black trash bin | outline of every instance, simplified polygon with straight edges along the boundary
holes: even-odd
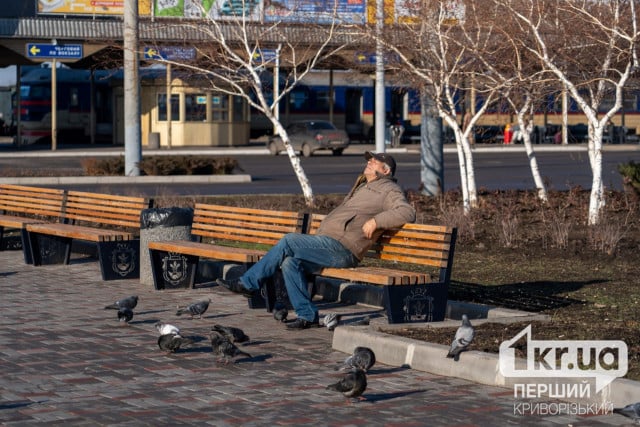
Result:
[[[140,253],[140,284],[155,285],[157,289],[174,288],[186,287],[181,280],[175,280],[175,275],[163,283],[158,283],[154,284],[153,276],[152,263],[148,248],[149,241],[191,240],[191,226],[193,219],[193,208],[170,207],[166,208],[154,208],[146,209],[141,212]],[[161,264],[157,268],[164,268]]]

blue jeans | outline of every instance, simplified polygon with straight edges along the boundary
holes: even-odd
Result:
[[[289,299],[298,317],[312,322],[316,319],[318,310],[311,300],[308,290],[307,274],[319,271],[323,267],[334,267],[339,268],[356,266],[359,261],[351,252],[335,239],[325,236],[291,233],[285,235],[279,242],[270,249],[264,257],[245,272],[240,279],[246,288],[252,290],[259,290],[261,280],[269,278],[281,269]]]

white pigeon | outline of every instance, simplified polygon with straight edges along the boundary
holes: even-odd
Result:
[[[167,323],[161,322],[157,322],[154,326],[158,331],[160,335],[166,335],[170,334],[179,335],[180,333],[180,329],[176,326]]]
[[[339,324],[341,319],[341,315],[336,313],[331,312],[333,313],[328,313],[324,316],[323,321],[324,326],[330,331],[333,331]]]
[[[448,358],[452,358],[456,361],[459,361],[459,356],[461,352],[466,350],[472,342],[475,335],[475,331],[468,318],[466,314],[462,314],[462,324],[457,330],[449,351],[446,357]]]

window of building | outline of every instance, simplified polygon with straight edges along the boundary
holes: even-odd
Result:
[[[167,121],[167,98],[166,94],[158,94],[158,121]],[[171,106],[171,121],[179,121],[179,94],[172,94],[170,102]]]
[[[206,94],[185,94],[185,121],[199,121],[201,122],[206,121]]]
[[[233,121],[237,123],[238,122],[242,122],[246,120],[244,108],[245,104],[244,98],[239,96],[233,96]]]
[[[228,96],[223,94],[212,94],[211,99],[211,107],[212,121],[225,121],[225,122],[229,120],[229,107]]]

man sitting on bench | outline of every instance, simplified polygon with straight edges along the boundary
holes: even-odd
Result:
[[[289,299],[297,314],[297,319],[286,326],[292,330],[303,329],[319,325],[318,310],[311,300],[307,284],[307,273],[312,273],[325,267],[342,268],[355,267],[362,259],[364,255],[385,229],[400,227],[406,223],[415,221],[415,210],[406,199],[404,193],[394,177],[396,166],[395,160],[389,154],[366,152],[365,157],[367,161],[363,174],[359,176],[355,184],[342,203],[326,216],[315,235],[292,233],[286,235],[262,258],[242,275],[238,280],[228,280],[218,279],[217,283],[233,292],[249,297],[259,290],[261,281],[272,276],[281,268]]]

